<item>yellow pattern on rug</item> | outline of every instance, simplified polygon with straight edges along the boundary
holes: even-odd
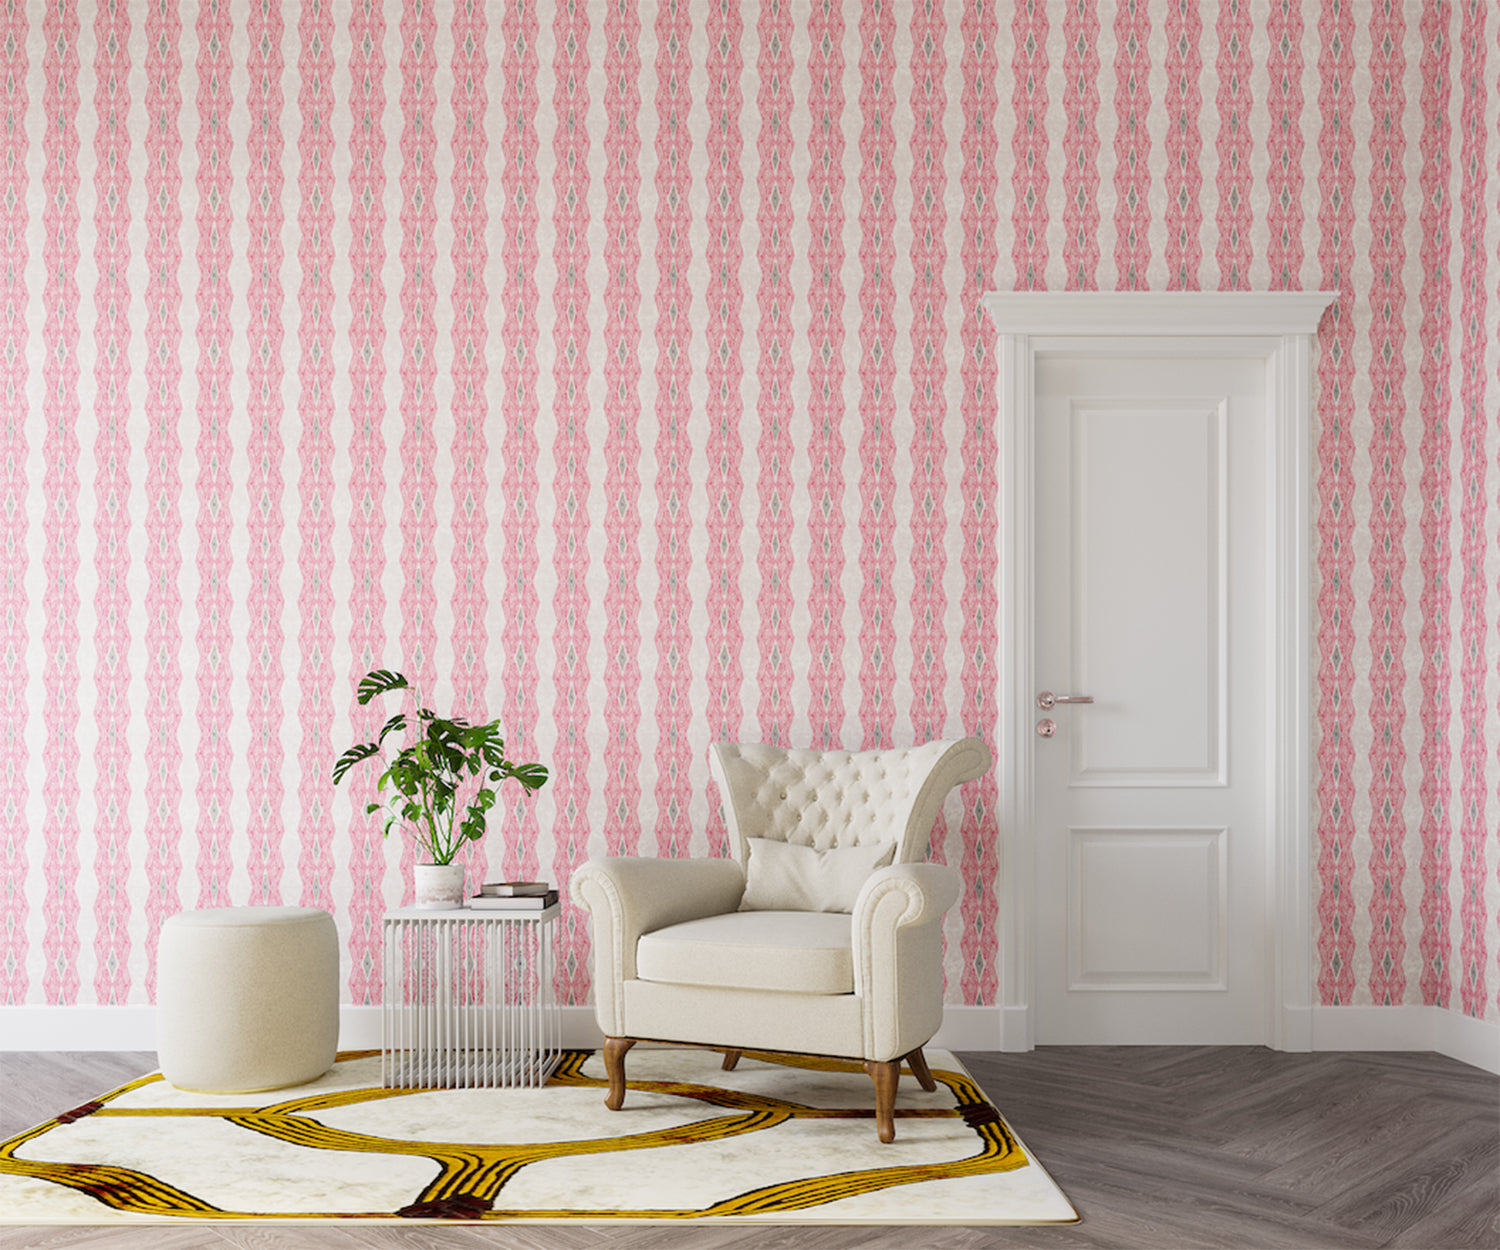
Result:
[[[457,1221],[757,1220],[859,1222],[1059,1222],[1077,1217],[958,1061],[940,1051],[932,1055],[937,1094],[924,1094],[904,1082],[897,1144],[875,1144],[869,1082],[859,1065],[842,1061],[747,1052],[735,1072],[721,1072],[711,1051],[673,1049],[640,1053],[625,1109],[611,1114],[593,1099],[606,1085],[597,1054],[568,1051],[544,1090],[418,1091],[378,1087],[378,1052],[346,1052],[331,1074],[270,1105],[244,1106],[246,1096],[189,1094],[149,1075],[0,1145],[0,1210],[10,1222],[82,1219],[75,1209],[47,1214],[46,1190],[57,1186],[93,1200],[100,1217],[129,1220],[390,1219]],[[337,1173],[316,1181],[315,1154],[325,1158],[364,1159],[368,1185]],[[229,1159],[207,1180],[202,1159],[226,1143],[247,1142],[244,1160]],[[621,1182],[633,1153],[657,1151],[628,1188],[646,1199],[622,1204]],[[466,1129],[495,1125],[494,1140],[452,1140],[428,1135],[461,1122]],[[787,1176],[785,1160],[848,1162],[837,1170]],[[191,1126],[204,1120],[251,1137],[229,1137],[217,1126],[199,1143]],[[1009,1191],[996,1178],[1025,1173]],[[384,1178],[377,1158],[401,1165]],[[896,1205],[877,1196],[900,1191]],[[587,1160],[616,1159],[601,1169]]]

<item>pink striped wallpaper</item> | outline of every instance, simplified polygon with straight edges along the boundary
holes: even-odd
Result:
[[[592,853],[715,853],[725,838],[705,759],[714,738],[865,746],[996,727],[996,366],[977,300],[986,289],[1338,289],[1316,357],[1315,970],[1320,1003],[1429,1004],[1500,1019],[1500,28],[1489,0],[858,0],[729,4],[327,0],[268,6],[237,0],[0,0],[0,1003],[148,1003],[159,923],[180,907],[280,901],[332,908],[345,944],[348,1001],[378,998],[379,914],[406,897],[412,855],[359,817],[365,792],[328,784],[333,754],[369,727],[352,684],[370,666],[404,667],[470,715],[500,715],[516,753],[549,762],[555,779],[534,802],[511,795],[473,870],[561,877]],[[933,850],[971,883],[947,933],[949,1001],[985,1005],[997,997],[995,789],[988,778],[949,803]],[[558,984],[567,1002],[589,996],[588,927],[569,909]]]

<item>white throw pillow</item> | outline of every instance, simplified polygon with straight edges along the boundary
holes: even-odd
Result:
[[[785,910],[827,912],[851,912],[864,881],[876,870],[892,862],[896,845],[892,842],[822,850],[772,839],[748,838],[749,857],[746,888],[739,910]]]

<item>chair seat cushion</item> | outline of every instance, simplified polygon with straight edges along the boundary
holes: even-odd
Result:
[[[854,992],[851,916],[841,913],[781,911],[752,911],[723,914],[668,926],[640,937],[637,948],[637,977],[643,980],[682,984],[817,994],[841,994]]]

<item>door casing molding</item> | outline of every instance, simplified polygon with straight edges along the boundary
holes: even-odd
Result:
[[[1026,1051],[1035,1045],[1036,861],[1032,833],[1034,597],[1035,362],[1041,354],[1138,347],[1206,356],[1241,355],[1265,361],[1268,425],[1266,514],[1269,521],[1266,620],[1266,809],[1269,819],[1265,887],[1268,931],[1272,934],[1267,1036],[1277,1050],[1309,1050],[1312,1046],[1310,752],[1312,347],[1319,322],[1338,292],[990,292],[980,305],[996,330],[999,386],[998,479],[999,672],[996,765],[1000,797],[1000,1049]]]

